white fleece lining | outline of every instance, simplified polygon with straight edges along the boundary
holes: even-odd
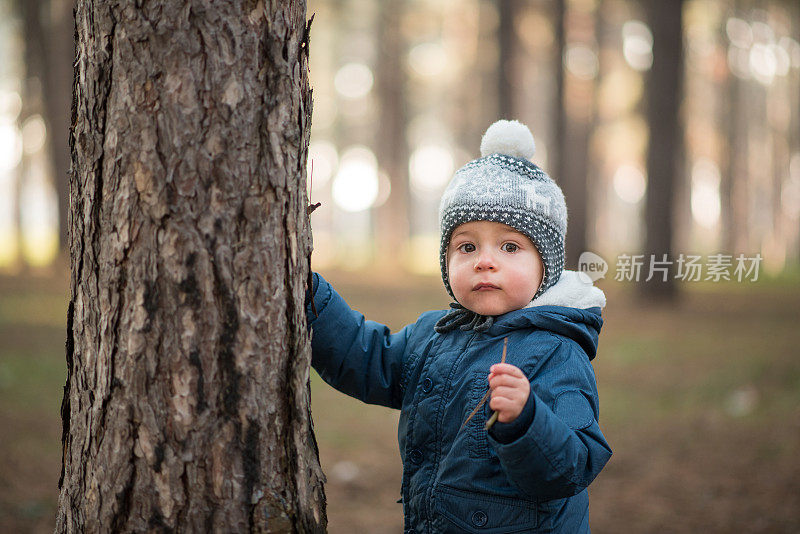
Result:
[[[550,305],[563,306],[584,309],[595,307],[605,308],[606,300],[603,290],[593,286],[590,279],[585,275],[576,271],[565,270],[562,271],[559,281],[526,306],[527,308]]]

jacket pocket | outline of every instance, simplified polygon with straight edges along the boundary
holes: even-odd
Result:
[[[411,352],[408,356],[403,362],[399,386],[400,391],[402,396],[405,394],[409,381],[410,377],[419,357],[417,353]]]
[[[490,452],[485,425],[489,411],[489,398],[487,398],[483,406],[480,407],[467,424],[468,439],[467,443],[470,458],[482,459],[486,459],[490,458]],[[489,388],[487,377],[488,373],[477,371],[473,373],[472,385],[470,391],[470,401],[468,405],[464,420],[468,417],[469,413],[477,407],[479,402],[487,392]]]
[[[568,425],[573,430],[581,430],[591,425],[594,421],[594,413],[589,402],[581,392],[576,390],[569,390],[561,393],[556,397],[553,412]]]
[[[435,506],[444,521],[440,522],[442,532],[459,532],[497,534],[504,533],[529,532],[535,530],[537,523],[537,503],[520,499],[473,493],[441,485],[438,489]]]

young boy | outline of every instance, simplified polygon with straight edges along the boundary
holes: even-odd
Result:
[[[397,333],[354,312],[323,278],[315,273],[312,293],[317,315],[307,306],[307,317],[312,330],[313,365],[324,380],[341,391],[366,402],[400,409],[399,442],[403,465],[402,498],[406,533],[483,532],[589,532],[587,488],[612,455],[598,424],[598,397],[592,364],[602,323],[603,292],[578,277],[578,273],[563,270],[567,209],[560,188],[533,162],[534,141],[527,127],[515,121],[498,121],[488,129],[481,143],[482,156],[459,169],[443,195],[440,208],[441,236],[440,261],[445,288],[455,300],[450,311],[430,311]],[[492,399],[468,417],[489,389]],[[485,429],[495,410],[498,422]],[[499,363],[507,338],[506,363]]]

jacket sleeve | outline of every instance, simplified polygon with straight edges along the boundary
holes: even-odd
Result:
[[[318,274],[314,273],[313,298],[316,316],[309,301],[306,307],[307,322],[312,331],[312,366],[327,383],[341,392],[370,404],[376,404],[400,409],[402,397],[400,385],[402,376],[404,356],[413,325],[407,326],[397,333],[391,334],[388,327],[373,321],[367,321],[362,314],[351,309],[338,293]]]
[[[612,452],[599,427],[596,382],[591,364],[586,354],[576,343],[562,339],[532,379],[531,390],[533,417],[529,426],[520,436],[508,443],[502,443],[493,432],[489,431],[489,441],[499,457],[502,467],[511,481],[524,493],[537,500],[550,500],[575,495],[587,488],[611,457]],[[552,385],[547,391],[536,391],[538,382]]]

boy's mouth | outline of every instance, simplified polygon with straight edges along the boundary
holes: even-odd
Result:
[[[500,289],[499,287],[493,284],[486,282],[483,282],[479,283],[473,287],[473,291],[492,290],[496,290]]]

